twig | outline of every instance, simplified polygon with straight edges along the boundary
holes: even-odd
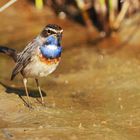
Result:
[[[18,0],[10,0],[10,1],[0,8],[0,12],[4,11],[4,10],[10,6]]]
[[[118,17],[117,17],[115,22],[114,23],[113,27],[114,29],[118,29],[120,26],[120,25],[124,18],[127,12],[130,5],[129,1],[125,1],[122,7],[122,9],[119,14]]]

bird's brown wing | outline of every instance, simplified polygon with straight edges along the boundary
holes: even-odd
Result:
[[[29,43],[25,49],[20,53],[18,55],[17,62],[15,67],[12,72],[11,79],[12,81],[14,79],[16,75],[24,69],[31,61],[32,56],[35,55],[35,50],[38,46],[39,45],[37,41],[35,39],[33,42]]]

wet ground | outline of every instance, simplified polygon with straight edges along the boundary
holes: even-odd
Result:
[[[42,106],[38,101],[40,99],[34,81],[30,79],[29,84],[30,96],[33,107],[33,109],[29,109],[23,104],[26,97],[22,83],[21,77],[19,76],[13,81],[9,80],[12,69],[14,66],[14,62],[4,55],[0,55],[0,136],[0,140],[10,140],[14,139],[19,140],[77,140],[130,140],[140,140],[140,45],[139,40],[140,36],[139,23],[139,15],[134,16],[131,20],[126,20],[118,34],[113,34],[112,37],[104,39],[93,38],[93,41],[88,41],[88,34],[85,29],[71,22],[61,20],[52,18],[52,12],[46,14],[35,11],[34,8],[27,7],[27,11],[23,12],[22,8],[17,3],[13,7],[8,9],[2,13],[0,13],[1,24],[0,25],[0,44],[9,46],[18,50],[22,50],[31,39],[38,34],[44,25],[54,22],[60,24],[64,29],[64,35],[63,42],[64,50],[61,63],[57,70],[51,75],[44,79],[40,79],[44,95],[46,106]],[[28,10],[30,11],[30,15],[26,15]]]

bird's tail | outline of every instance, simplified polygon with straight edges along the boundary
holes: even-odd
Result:
[[[13,58],[13,59],[16,63],[17,58],[17,54],[16,50],[3,46],[0,46],[0,53],[3,53]]]

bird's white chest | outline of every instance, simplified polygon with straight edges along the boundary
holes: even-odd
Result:
[[[48,63],[48,64],[42,61],[41,62],[38,56],[36,56],[32,59],[31,63],[28,64],[25,68],[23,72],[25,77],[35,77],[33,78],[38,77],[45,77],[52,73],[56,68],[58,66],[59,62],[60,61],[52,63]]]

